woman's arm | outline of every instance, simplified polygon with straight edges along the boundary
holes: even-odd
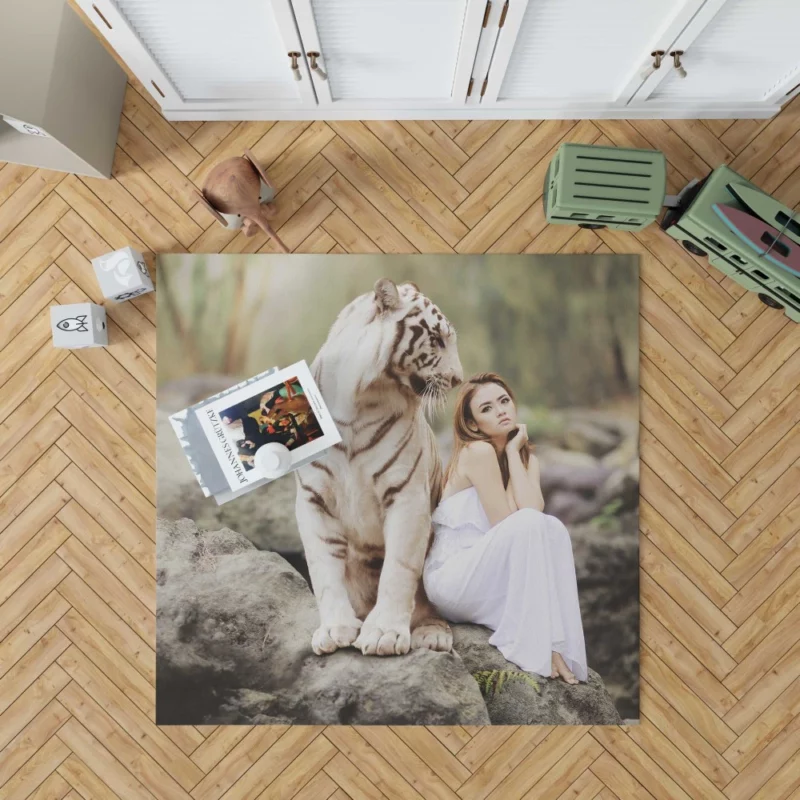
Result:
[[[478,492],[479,498],[491,525],[494,526],[510,515],[514,509],[511,508],[503,483],[497,455],[493,446],[487,442],[473,442],[466,447],[461,457],[459,466],[468,479]]]
[[[529,508],[542,511],[544,507],[544,502],[540,486],[538,459],[530,454],[527,470],[522,460],[521,450],[528,447],[527,429],[525,425],[518,425],[516,434],[510,438],[506,447],[510,478],[509,483],[518,509]]]

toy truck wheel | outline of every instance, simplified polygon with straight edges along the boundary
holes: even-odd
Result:
[[[758,296],[759,300],[766,305],[772,308],[780,310],[784,309],[784,306],[776,300],[770,296],[763,293],[759,293]]]
[[[707,252],[703,250],[691,241],[687,240],[683,240],[682,243],[683,247],[689,252],[699,257],[703,257],[707,256]]]
[[[588,223],[578,223],[578,227],[586,229],[603,229],[608,226],[602,224]]]

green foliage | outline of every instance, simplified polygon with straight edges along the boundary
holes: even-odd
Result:
[[[473,677],[479,685],[482,695],[488,699],[500,694],[507,682],[516,680],[525,682],[539,692],[540,688],[538,682],[528,674],[524,672],[516,670],[485,670],[472,673]]]
[[[622,508],[623,504],[622,498],[615,498],[605,505],[601,510],[599,514],[590,520],[590,524],[593,524],[600,529],[604,530],[608,529],[614,525],[616,521],[618,511]]]
[[[538,256],[345,255],[223,255],[166,254],[159,256],[159,382],[202,371],[223,372],[245,377],[272,366],[313,359],[338,314],[354,297],[370,291],[378,278],[415,282],[447,315],[458,331],[458,349],[466,376],[481,371],[496,371],[510,381],[520,404],[533,412],[532,431],[547,431],[555,422],[537,409],[599,406],[636,393],[638,385],[638,269],[635,257],[614,255]],[[449,413],[444,413],[436,424],[449,428]]]

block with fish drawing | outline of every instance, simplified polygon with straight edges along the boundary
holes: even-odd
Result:
[[[92,262],[100,288],[105,298],[120,301],[128,300],[148,292],[153,291],[154,287],[143,256],[131,247],[126,247],[95,258]]]
[[[77,348],[106,346],[108,342],[106,312],[103,307],[92,303],[82,303],[50,306],[51,327],[53,338],[53,345],[58,348],[79,349]]]

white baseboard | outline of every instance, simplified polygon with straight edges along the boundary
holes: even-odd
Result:
[[[531,108],[480,107],[474,106],[457,109],[449,108],[434,109],[374,108],[345,108],[330,106],[313,109],[217,109],[209,107],[162,109],[165,119],[172,121],[249,120],[387,120],[532,119],[770,119],[782,109],[780,105],[756,104],[713,106],[703,104],[672,106],[571,106]]]

